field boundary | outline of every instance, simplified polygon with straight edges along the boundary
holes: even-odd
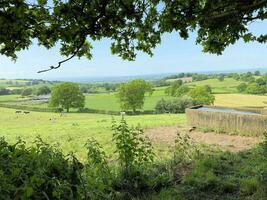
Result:
[[[59,112],[57,108],[43,108],[30,106],[24,105],[15,105],[0,103],[0,107],[7,108],[22,110],[32,111],[43,112]],[[70,111],[70,113],[85,113],[100,114],[115,115],[119,115],[122,113],[119,111],[114,111],[102,110],[87,108],[83,108],[76,111]],[[135,113],[130,112],[132,111],[125,111],[125,114],[130,115],[137,115],[154,114],[158,114],[153,110],[147,110],[143,111],[138,111]]]

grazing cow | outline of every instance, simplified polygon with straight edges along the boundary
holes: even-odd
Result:
[[[29,114],[31,112],[27,111],[22,112],[25,114]]]
[[[23,112],[18,110],[14,113],[21,113]]]

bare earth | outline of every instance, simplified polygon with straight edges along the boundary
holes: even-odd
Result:
[[[174,143],[177,132],[183,133],[187,133],[191,139],[192,139],[199,143],[202,143],[210,145],[215,145],[221,148],[221,149],[230,151],[235,152],[251,148],[257,144],[261,141],[261,138],[257,137],[249,137],[233,135],[221,134],[210,132],[205,133],[193,130],[194,131],[189,131],[190,129],[189,127],[181,126],[167,126],[165,127],[161,127],[146,129],[145,131],[145,135],[149,137],[152,141],[154,143],[163,143],[171,145],[175,144]]]

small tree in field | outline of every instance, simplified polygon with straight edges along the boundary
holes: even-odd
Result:
[[[140,109],[142,108],[144,104],[145,94],[147,92],[151,95],[153,91],[152,90],[152,86],[144,80],[138,79],[129,82],[120,86],[118,90],[117,96],[119,99],[121,106],[121,108],[126,110],[128,109],[132,109],[134,113],[135,111],[136,113],[136,109]]]
[[[65,109],[68,113],[70,108],[83,108],[85,104],[85,97],[81,91],[78,84],[72,83],[63,83],[53,87],[51,95],[50,102],[49,102],[51,107],[60,107],[64,109]]]
[[[199,86],[189,92],[188,95],[194,99],[200,104],[203,104],[210,105],[214,103],[215,99],[214,95],[211,94],[206,88],[202,86]]]

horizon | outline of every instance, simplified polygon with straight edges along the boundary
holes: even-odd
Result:
[[[96,83],[111,82],[109,83],[116,82],[122,82],[129,81],[135,79],[154,80],[158,80],[165,77],[173,75],[176,75],[180,73],[186,73],[207,74],[218,74],[223,73],[227,74],[234,73],[242,73],[259,71],[262,73],[267,72],[267,68],[241,68],[243,69],[226,70],[206,71],[191,71],[171,72],[162,73],[146,74],[135,75],[121,76],[88,76],[72,77],[50,78],[46,79],[46,78],[40,80],[49,81],[58,81],[62,82],[66,81],[66,82],[89,83]],[[0,80],[38,80],[39,78],[9,78],[0,77]]]

